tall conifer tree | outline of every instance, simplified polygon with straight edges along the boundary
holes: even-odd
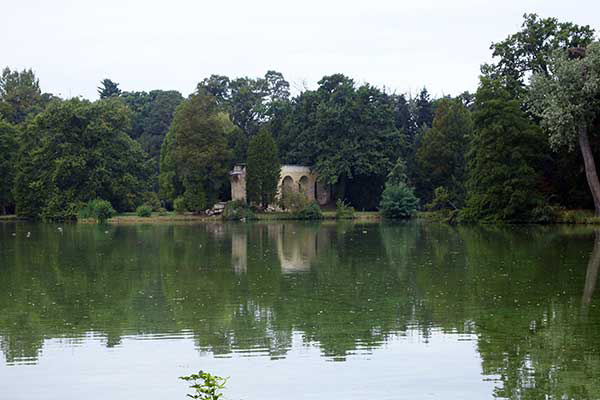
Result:
[[[276,143],[270,133],[265,129],[261,129],[258,135],[251,139],[248,149],[247,166],[247,180],[246,184],[248,199],[252,202],[258,203],[265,207],[274,200],[277,190],[280,172],[280,165]]]
[[[539,178],[536,168],[539,158],[538,149],[544,145],[540,130],[531,122],[520,108],[518,100],[512,98],[508,90],[498,81],[483,77],[476,95],[475,127],[467,157],[468,165],[467,198],[463,217],[468,220],[489,221],[501,220],[508,221],[521,221],[530,220],[532,211],[541,203],[538,189]]]

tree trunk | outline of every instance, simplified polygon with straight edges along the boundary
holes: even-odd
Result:
[[[596,216],[600,216],[600,184],[597,173],[594,159],[588,137],[587,126],[583,125],[579,127],[579,143],[584,162],[587,181],[594,201],[595,211]]]

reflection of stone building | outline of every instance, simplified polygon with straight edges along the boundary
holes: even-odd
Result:
[[[278,199],[284,191],[305,193],[309,200],[315,200],[320,205],[324,205],[330,202],[331,196],[331,191],[330,186],[321,183],[317,181],[318,175],[311,171],[309,167],[296,165],[281,165],[280,178],[278,186]],[[231,191],[232,200],[246,200],[246,171],[245,166],[236,165],[230,173]]]
[[[232,240],[231,244],[232,254],[232,263],[234,271],[238,273],[246,272],[247,268],[247,234],[245,230],[239,231],[232,231]]]
[[[253,246],[249,241],[256,240],[262,236],[261,232],[265,232],[274,245],[281,268],[283,274],[306,272],[310,270],[312,264],[331,241],[331,235],[336,232],[322,227],[306,226],[290,223],[255,224],[250,231],[243,229],[233,229],[231,240],[231,260],[233,270],[237,273],[245,273],[247,269],[248,249]]]

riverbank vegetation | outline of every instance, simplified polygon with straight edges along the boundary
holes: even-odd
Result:
[[[103,199],[118,213],[138,211],[148,217],[148,209],[201,214],[218,202],[230,200],[229,171],[237,163],[247,163],[249,206],[263,212],[275,201],[279,164],[307,164],[318,174],[320,183],[331,186],[334,201],[356,210],[377,211],[390,218],[408,218],[420,211],[439,219],[473,222],[563,222],[564,209],[592,209],[600,217],[600,188],[594,158],[600,148],[600,45],[592,28],[526,13],[521,30],[490,46],[495,62],[482,65],[478,91],[433,99],[425,87],[415,96],[390,92],[367,83],[361,84],[342,74],[325,75],[314,90],[306,89],[292,97],[289,84],[281,73],[269,70],[262,78],[232,78],[216,74],[202,80],[187,99],[175,91],[126,92],[108,78],[102,81],[98,90],[100,100],[64,99],[42,91],[33,70],[14,71],[5,67],[0,80],[0,213],[33,219],[76,220],[90,200]],[[305,204],[302,209],[286,210],[297,216],[319,218],[316,204]],[[338,215],[350,216],[350,208],[343,208]],[[229,211],[241,212],[237,206]]]

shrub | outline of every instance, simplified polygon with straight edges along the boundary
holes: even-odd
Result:
[[[167,214],[167,210],[164,208],[162,207],[158,209],[158,215],[161,216],[166,216]]]
[[[411,218],[415,213],[418,206],[418,200],[414,193],[413,189],[405,184],[401,183],[399,184],[393,184],[385,186],[380,204],[380,210],[385,218]]]
[[[82,218],[92,218],[96,219],[98,223],[103,223],[114,215],[115,211],[112,206],[110,202],[105,200],[99,199],[94,199],[85,204],[80,210],[79,215]]]
[[[94,218],[93,208],[92,205],[92,201],[89,202],[84,204],[80,209],[78,214],[79,218],[83,219]]]
[[[136,208],[136,215],[140,217],[150,217],[152,213],[152,207],[149,205],[144,204]]]
[[[321,209],[316,202],[312,201],[307,206],[300,210],[294,213],[296,218],[300,219],[313,220],[322,219],[323,217]]]
[[[153,192],[144,192],[142,195],[143,205],[145,205],[150,206],[152,211],[158,211],[161,206],[160,200],[157,193]]]
[[[355,216],[355,209],[340,199],[338,199],[336,203],[336,219],[353,219]]]
[[[426,205],[425,208],[430,211],[446,210],[453,209],[452,203],[450,198],[450,194],[445,187],[437,187],[434,191],[434,197],[431,202]]]
[[[310,204],[305,194],[297,192],[288,191],[284,191],[281,196],[279,203],[280,207],[285,210],[294,212],[298,212],[306,208]]]
[[[206,196],[204,191],[201,185],[194,185],[187,188],[184,194],[185,206],[187,210],[195,213],[199,213],[204,211],[206,207]]]
[[[186,210],[187,212],[185,201],[186,200],[182,197],[178,197],[174,200],[173,204],[174,210],[177,214],[183,214]]]
[[[226,387],[225,386],[227,379],[217,376],[211,375],[210,373],[199,371],[199,373],[188,376],[180,377],[179,379],[193,383],[190,388],[194,390],[196,394],[188,394],[187,397],[198,400],[218,400],[223,394],[219,392]]]
[[[243,201],[239,200],[231,201],[227,203],[224,210],[222,215],[224,220],[253,220],[257,219],[255,214],[251,208]]]

